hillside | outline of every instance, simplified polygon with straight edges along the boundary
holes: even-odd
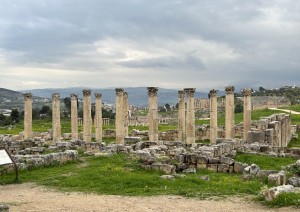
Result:
[[[70,94],[73,93],[77,94],[79,98],[82,98],[82,93],[83,87],[75,87],[73,88],[64,88],[46,89],[42,89],[24,90],[21,92],[30,92],[34,95],[46,98],[51,98],[51,95],[56,92],[61,94],[61,98],[70,97]],[[148,102],[148,96],[146,87],[128,87],[123,89],[128,93],[129,99],[129,103],[133,105],[147,106]],[[176,104],[178,101],[178,90],[173,89],[169,89],[159,88],[158,93],[158,104],[163,105],[167,103],[172,104]],[[115,88],[102,88],[104,89],[96,88],[92,89],[92,99],[94,99],[94,93],[98,92],[102,94],[102,98],[104,102],[110,103],[114,103],[116,97],[115,92]],[[200,92],[196,92],[195,98],[207,97],[207,93]]]
[[[22,93],[20,92],[7,89],[4,88],[0,88],[0,99],[12,99],[16,98],[14,99],[22,98]]]

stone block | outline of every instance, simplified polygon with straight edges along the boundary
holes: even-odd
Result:
[[[290,185],[282,185],[284,186],[279,186],[264,190],[263,193],[263,195],[267,201],[271,201],[279,195],[279,194],[284,193],[294,192],[295,190],[294,186]]]
[[[229,165],[233,165],[235,161],[231,158],[227,157],[221,157],[220,163],[221,163]]]
[[[249,165],[244,163],[239,162],[235,162],[234,165],[234,172],[237,173],[243,173],[244,169]]]
[[[276,186],[283,185],[285,184],[286,176],[285,172],[283,171],[278,172],[280,173],[270,174],[268,177],[268,182],[274,183]]]
[[[229,167],[231,167],[227,164],[218,164],[218,172],[229,173]]]

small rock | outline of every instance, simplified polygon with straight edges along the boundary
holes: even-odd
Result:
[[[163,175],[159,177],[162,179],[169,180],[175,180],[175,177],[172,175]]]
[[[176,178],[183,178],[187,176],[183,174],[182,174],[174,174],[173,176]]]
[[[267,189],[263,191],[263,195],[267,201],[271,201],[280,194],[283,193],[294,192],[295,189],[294,186],[290,185],[285,185],[281,186],[275,187],[268,189]]]
[[[287,184],[292,185],[295,187],[300,187],[300,178],[298,177],[291,177],[287,182]]]
[[[194,168],[188,168],[186,169],[181,172],[188,174],[196,174],[196,169]]]
[[[253,175],[257,175],[260,170],[259,166],[255,164],[252,164],[250,167],[250,174]]]
[[[199,178],[205,181],[210,181],[210,177],[207,175],[203,175],[205,176],[202,176]]]
[[[242,179],[245,180],[249,180],[253,179],[253,175],[249,174],[243,174]]]

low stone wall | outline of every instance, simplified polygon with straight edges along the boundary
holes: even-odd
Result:
[[[63,152],[52,153],[43,155],[14,155],[12,156],[16,163],[19,169],[20,170],[33,169],[31,168],[53,165],[63,164],[70,161],[74,161],[78,160],[78,154],[77,150],[67,150]],[[9,172],[14,171],[14,167],[13,164],[10,164],[5,166]]]

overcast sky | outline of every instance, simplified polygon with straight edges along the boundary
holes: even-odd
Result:
[[[207,91],[214,88],[224,90],[224,86],[234,85],[238,88],[248,87],[257,88],[261,86],[268,88],[290,85],[300,85],[300,0],[83,0],[0,0],[0,87],[16,90],[39,88],[86,87],[95,88],[151,86],[180,89],[186,87],[195,87],[199,91]]]

